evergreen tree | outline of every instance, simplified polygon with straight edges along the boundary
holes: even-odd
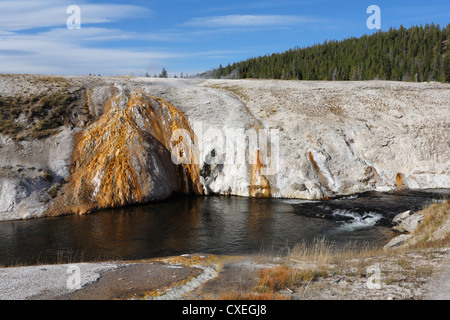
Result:
[[[401,81],[449,81],[450,31],[450,24],[443,28],[438,25],[431,24],[407,29],[402,26],[397,30],[392,28],[385,32],[379,32],[357,38],[353,37],[342,41],[327,41],[322,44],[304,48],[297,47],[288,51],[249,59],[245,61],[229,64],[225,68],[221,65],[217,68],[199,75],[208,78],[219,78],[224,77],[234,79],[257,78],[265,79],[332,80],[362,80],[383,79]]]
[[[443,80],[446,82],[450,83],[450,50],[447,50],[447,53],[444,59],[443,68]]]
[[[158,76],[161,78],[168,78],[168,73],[166,69],[164,68],[163,67],[161,74]]]

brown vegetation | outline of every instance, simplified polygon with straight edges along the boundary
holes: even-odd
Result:
[[[422,214],[424,214],[424,219],[415,231],[413,235],[416,239],[416,246],[431,246],[429,245],[438,246],[448,243],[450,240],[450,230],[442,230],[443,233],[439,239],[434,238],[433,235],[437,231],[450,219],[450,199],[442,203],[437,203],[433,204],[429,207],[421,211]]]
[[[28,138],[33,138],[38,139],[47,137],[57,132],[57,128],[61,126],[69,123],[73,105],[78,99],[77,95],[68,93],[64,91],[48,92],[26,96],[23,95],[11,97],[4,97],[0,96],[0,133],[7,135],[15,139],[20,140]]]

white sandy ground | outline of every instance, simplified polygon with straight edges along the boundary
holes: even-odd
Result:
[[[425,293],[423,299],[426,300],[450,300],[450,256],[447,256],[443,263],[439,271],[434,274],[431,281],[424,286]]]
[[[50,265],[10,268],[0,269],[0,300],[27,300],[36,297],[45,298],[47,300],[73,292],[77,289],[72,289],[76,282],[71,282],[75,273],[73,266],[79,267],[80,280],[80,286],[82,287],[90,283],[97,281],[100,277],[100,273],[109,270],[117,268],[119,264],[111,263],[81,263],[77,264]]]
[[[73,264],[51,265],[6,268],[0,269],[0,300],[31,300],[35,299],[44,300],[50,300],[63,297],[67,297],[78,290],[82,290],[88,285],[97,282],[104,273],[120,268],[125,268],[130,265],[135,264],[117,263],[111,262],[109,263],[79,263]],[[160,294],[155,297],[144,297],[144,299],[157,300],[177,300],[182,299],[184,295],[194,290],[218,275],[218,266],[213,264],[208,266],[198,265],[192,265],[191,268],[200,268],[202,271],[198,276],[194,277],[182,285],[171,288],[161,288]],[[182,266],[167,264],[166,266],[167,270],[174,268],[185,268]],[[77,273],[80,275],[79,287],[74,287],[78,283],[74,280]]]

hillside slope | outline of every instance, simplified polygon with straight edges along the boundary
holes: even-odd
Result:
[[[413,27],[406,29],[402,26],[398,29],[392,28],[388,31],[363,36],[359,38],[354,37],[340,41],[330,41],[304,48],[294,48],[285,52],[269,54],[261,57],[257,57],[213,69],[200,75],[205,78],[244,79],[252,78],[257,79],[312,80],[375,80],[416,81],[414,82],[433,81],[450,82],[450,24],[443,26],[430,25]]]

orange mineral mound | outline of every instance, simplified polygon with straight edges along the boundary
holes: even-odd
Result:
[[[181,142],[182,138],[176,140],[171,137],[175,130],[182,129],[189,133],[191,140],[195,141],[194,135],[185,116],[168,102],[141,92],[119,92],[109,100],[102,117],[78,135],[72,157],[71,174],[69,182],[65,187],[64,194],[51,211],[51,215],[74,213],[85,213],[96,210],[165,199],[175,192],[202,194],[199,169],[194,160],[197,152],[193,144],[188,148],[183,149],[184,155],[192,159],[191,164],[176,164],[172,159],[171,150]]]

